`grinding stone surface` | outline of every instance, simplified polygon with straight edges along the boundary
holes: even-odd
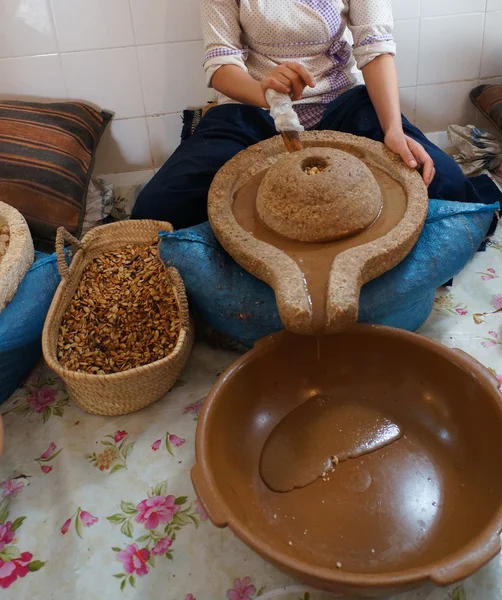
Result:
[[[335,333],[357,321],[360,290],[364,284],[391,269],[404,259],[416,243],[426,218],[428,205],[427,190],[419,174],[405,165],[400,158],[378,142],[344,133],[328,131],[302,133],[303,146],[307,148],[334,148],[355,155],[365,163],[382,169],[402,186],[408,196],[405,216],[390,233],[370,243],[348,249],[337,256],[332,265],[328,285],[325,334]],[[297,263],[279,249],[256,238],[238,224],[232,210],[235,193],[255,175],[269,168],[286,155],[282,138],[277,136],[243,151],[228,162],[217,174],[210,189],[208,200],[209,219],[216,236],[224,248],[242,267],[274,289],[281,319],[286,329],[296,333],[314,335],[312,308],[302,272]]]
[[[362,231],[374,222],[382,207],[382,195],[379,186],[368,167],[363,162],[352,154],[328,147],[310,148],[287,155],[270,168],[259,189],[256,207],[261,220],[271,229],[284,237],[305,242],[320,242],[343,238]],[[307,171],[313,167],[320,167],[320,172],[309,175]]]

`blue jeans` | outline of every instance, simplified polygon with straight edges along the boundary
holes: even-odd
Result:
[[[212,108],[205,116],[197,127],[192,137],[183,142],[142,191],[133,210],[132,219],[154,219],[168,221],[177,229],[185,228],[207,221],[207,196],[212,180],[217,172],[228,160],[247,147],[276,135],[274,123],[267,111],[247,105],[229,104]],[[345,132],[383,142],[384,135],[365,86],[358,86],[346,92],[329,104],[317,129]],[[403,116],[403,126],[405,134],[421,143],[435,162],[436,175],[429,188],[429,198],[476,203],[490,203],[493,199],[484,201],[453,159],[426,138],[423,133]]]

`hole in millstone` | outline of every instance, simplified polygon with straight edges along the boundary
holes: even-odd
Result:
[[[324,157],[318,156],[313,156],[304,159],[301,164],[302,170],[308,175],[316,175],[324,171],[328,167],[328,163]]]

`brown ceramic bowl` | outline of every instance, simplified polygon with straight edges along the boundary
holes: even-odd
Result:
[[[214,525],[228,528],[266,560],[306,583],[338,593],[377,598],[431,582],[437,585],[449,585],[473,573],[499,552],[502,523],[502,401],[496,380],[485,368],[460,350],[452,350],[418,335],[391,328],[359,324],[346,331],[320,340],[320,362],[317,358],[316,339],[280,332],[259,342],[253,350],[239,359],[223,374],[207,398],[197,429],[196,450],[197,462],[192,471],[193,484]],[[314,387],[345,402],[359,398],[369,399],[377,409],[392,414],[404,428],[404,437],[381,450],[340,464],[327,482],[320,480],[307,487],[287,493],[273,493],[263,482],[259,473],[259,460],[264,443],[278,422],[305,399],[305,394]]]

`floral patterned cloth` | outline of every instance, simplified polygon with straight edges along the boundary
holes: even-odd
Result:
[[[326,600],[333,595],[307,588],[287,577],[262,560],[226,530],[214,529],[194,494],[188,473],[194,462],[194,435],[202,402],[221,371],[236,359],[236,354],[197,345],[183,378],[165,399],[138,413],[118,418],[90,416],[71,403],[62,383],[43,365],[3,408],[5,431],[5,452],[0,465],[0,597],[10,600],[22,598],[68,600],[164,598],[168,600],[249,600],[274,598],[280,600]],[[434,310],[420,333],[452,347],[460,347],[491,369],[502,380],[502,227],[483,253],[479,253],[449,289],[438,290]],[[500,600],[502,596],[502,557],[498,557],[468,580],[449,589],[428,588],[398,596],[392,600]]]

